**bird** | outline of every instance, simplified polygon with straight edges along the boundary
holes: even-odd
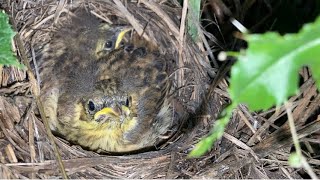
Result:
[[[154,48],[149,48],[139,36],[141,42],[132,39],[125,42],[125,35],[134,32],[129,25],[106,25],[85,10],[78,10],[59,28],[54,32],[50,42],[44,48],[38,63],[41,83],[40,88],[40,99],[44,108],[45,115],[49,122],[50,128],[53,132],[73,143],[93,151],[122,153],[135,151],[154,146],[166,139],[172,125],[175,114],[173,108],[172,83],[169,77],[167,59]]]

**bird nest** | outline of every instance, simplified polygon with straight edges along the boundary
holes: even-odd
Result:
[[[131,2],[95,0],[87,1],[48,1],[17,1],[10,4],[2,3],[3,7],[11,17],[12,23],[19,35],[15,42],[18,55],[23,62],[32,65],[33,71],[17,69],[12,67],[2,67],[1,91],[2,95],[0,99],[1,115],[0,128],[0,144],[1,162],[6,166],[1,166],[4,178],[48,178],[61,177],[61,167],[57,160],[60,156],[65,170],[69,178],[160,178],[189,177],[197,171],[198,162],[187,158],[188,154],[196,142],[209,131],[213,120],[221,108],[223,100],[217,95],[212,96],[210,100],[210,116],[195,116],[200,108],[210,81],[208,74],[215,74],[202,47],[197,45],[184,33],[180,33],[181,7],[174,1],[165,1],[157,3],[152,1]],[[175,67],[170,76],[178,93],[177,99],[182,105],[189,118],[182,122],[175,120],[180,126],[176,133],[165,143],[151,151],[117,155],[111,154],[100,154],[86,150],[77,145],[71,144],[62,138],[54,137],[54,141],[58,149],[59,155],[52,144],[38,111],[36,100],[36,91],[38,84],[33,77],[37,77],[37,61],[44,45],[48,43],[56,26],[60,24],[77,8],[83,8],[103,21],[110,24],[130,24],[141,37],[157,47],[160,53],[170,57],[174,60]]]
[[[211,78],[217,73],[211,67],[207,55],[210,50],[202,47],[204,38],[196,44],[185,32],[182,8],[175,0],[150,1],[146,0],[134,1],[106,0],[74,1],[36,0],[32,1],[1,1],[0,6],[11,16],[11,22],[18,33],[15,39],[14,48],[20,60],[26,65],[31,65],[33,70],[19,69],[12,67],[1,67],[0,110],[0,178],[54,178],[63,177],[60,161],[69,178],[250,178],[301,178],[298,171],[288,166],[286,161],[292,149],[290,130],[285,115],[285,108],[273,108],[265,112],[250,113],[244,105],[240,105],[235,111],[221,140],[215,143],[211,151],[202,157],[197,159],[187,158],[188,154],[199,140],[209,132],[217,116],[228,99],[226,91],[227,83],[223,80],[219,83],[217,88],[210,89]],[[144,151],[127,154],[100,154],[96,152],[86,150],[59,137],[54,137],[46,130],[44,122],[39,114],[37,101],[38,89],[36,65],[44,45],[48,43],[56,27],[60,25],[78,8],[84,8],[102,21],[111,24],[130,24],[139,35],[147,41],[156,46],[161,54],[171,57],[175,65],[170,76],[174,86],[178,91],[177,100],[181,103],[188,117],[185,121],[174,120],[180,125],[177,130],[168,141],[148,151]],[[317,154],[311,149],[316,146],[310,142],[320,142],[310,134],[320,130],[319,118],[315,115],[319,108],[320,97],[314,82],[311,78],[308,69],[304,68],[300,73],[302,78],[301,82],[300,93],[290,98],[290,102],[294,103],[293,117],[296,121],[298,133],[305,144],[305,152],[310,152],[309,162],[315,165],[319,165],[319,160],[311,158]],[[209,1],[212,3],[221,1]]]

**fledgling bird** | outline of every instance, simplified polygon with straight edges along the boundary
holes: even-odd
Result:
[[[101,24],[99,20],[83,10],[79,10],[71,19],[55,32],[50,43],[45,47],[39,63],[41,84],[41,100],[52,130],[62,135],[68,140],[93,150],[102,150],[110,152],[128,152],[154,146],[158,143],[170,128],[174,115],[170,96],[171,84],[166,71],[167,67],[165,58],[147,47],[139,47],[135,42],[130,46],[121,44],[124,34],[131,29],[126,26],[109,26]]]

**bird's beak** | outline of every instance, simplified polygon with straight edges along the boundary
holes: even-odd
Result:
[[[117,37],[115,45],[115,49],[118,49],[120,46],[120,44],[124,37],[126,33],[130,31],[131,29],[132,31],[132,27],[128,26],[119,26],[117,31]]]
[[[105,108],[104,108],[96,113],[95,112],[94,119],[95,121],[96,119],[96,121],[104,117],[119,117],[119,115],[113,108],[107,107]]]
[[[120,116],[127,116],[131,113],[130,112],[129,108],[125,106],[121,106],[121,108],[118,106],[117,106],[113,108],[107,107],[106,107],[99,111],[95,113],[94,118],[95,121],[100,121],[107,118],[112,117],[121,121],[122,117]]]

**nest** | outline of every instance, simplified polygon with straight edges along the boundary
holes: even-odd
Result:
[[[61,156],[68,178],[204,178],[297,178],[302,177],[293,169],[274,160],[284,160],[290,151],[291,147],[289,127],[285,125],[280,128],[272,123],[284,114],[285,108],[276,113],[274,108],[267,112],[255,113],[249,113],[247,108],[242,105],[236,110],[221,141],[216,143],[211,152],[198,159],[189,159],[187,156],[199,139],[207,134],[228,98],[226,91],[227,83],[223,80],[210,96],[207,95],[212,75],[216,73],[210,65],[206,52],[200,43],[196,44],[186,35],[181,37],[180,28],[182,9],[175,0],[154,2],[146,0],[123,2],[119,0],[63,1],[45,0],[47,1],[15,1],[8,4],[1,2],[2,6],[12,18],[12,22],[19,33],[20,40],[15,40],[18,56],[27,59],[29,64],[35,64],[43,46],[50,41],[53,29],[77,8],[85,8],[100,19],[108,23],[122,23],[131,24],[137,33],[150,42],[157,45],[161,54],[169,54],[175,60],[176,68],[171,77],[179,91],[178,99],[183,105],[189,116],[187,121],[170,140],[155,150],[130,154],[114,155],[100,154],[82,149],[80,146],[71,144],[60,137],[53,137],[61,155],[57,155],[46,131],[42,120],[38,112],[33,88],[37,86],[28,71],[9,67],[1,67],[0,128],[0,178],[54,178],[63,177],[56,157]],[[306,123],[308,118],[312,118],[320,99],[313,81],[309,78],[305,78],[300,94],[293,97],[292,101],[296,102],[294,113],[295,117],[300,118],[298,132],[306,134],[314,132],[315,127],[319,127],[319,121]],[[260,126],[256,131],[250,124],[254,122]],[[301,116],[307,107],[309,112],[305,116]],[[304,77],[308,77],[307,71],[303,71]],[[281,142],[277,141],[280,136],[284,138]],[[207,111],[201,111],[204,106]],[[309,101],[314,97],[314,102]]]
[[[179,91],[178,100],[182,103],[188,114],[194,114],[198,111],[209,82],[208,73],[213,73],[208,60],[193,41],[186,37],[181,45],[179,32],[181,8],[172,2],[166,2],[161,4],[147,1],[139,3],[135,2],[129,2],[124,4],[120,1],[98,1],[75,1],[71,3],[64,2],[48,1],[42,4],[41,1],[31,4],[27,2],[22,2],[10,4],[15,25],[25,48],[29,63],[34,67],[35,77],[37,77],[36,70],[36,62],[44,45],[49,42],[53,31],[57,25],[65,20],[76,8],[83,8],[107,23],[114,24],[131,24],[136,31],[140,35],[147,41],[157,46],[161,54],[173,57],[176,67],[171,76],[175,86]],[[5,171],[5,177],[22,178],[20,177],[45,178],[60,177],[59,167],[57,163],[54,149],[46,132],[42,121],[37,111],[35,99],[32,90],[33,85],[27,76],[27,72],[13,68],[4,68],[12,77],[7,79],[3,76],[2,83],[3,93],[9,97],[2,97],[1,101],[4,108],[1,126],[3,138],[2,145],[2,157],[6,157],[2,163],[14,163],[14,166],[8,166]],[[115,155],[102,155],[95,152],[84,150],[80,146],[74,145],[56,136],[55,141],[60,151],[65,170],[70,178],[148,178],[177,177],[177,168],[184,168],[188,166],[186,156],[198,139],[207,133],[211,123],[198,123],[197,128],[181,128],[170,141],[150,152],[140,152],[135,154]],[[216,106],[212,112],[217,114],[221,106],[218,96],[214,96],[212,106]],[[6,93],[4,89],[8,89]]]

